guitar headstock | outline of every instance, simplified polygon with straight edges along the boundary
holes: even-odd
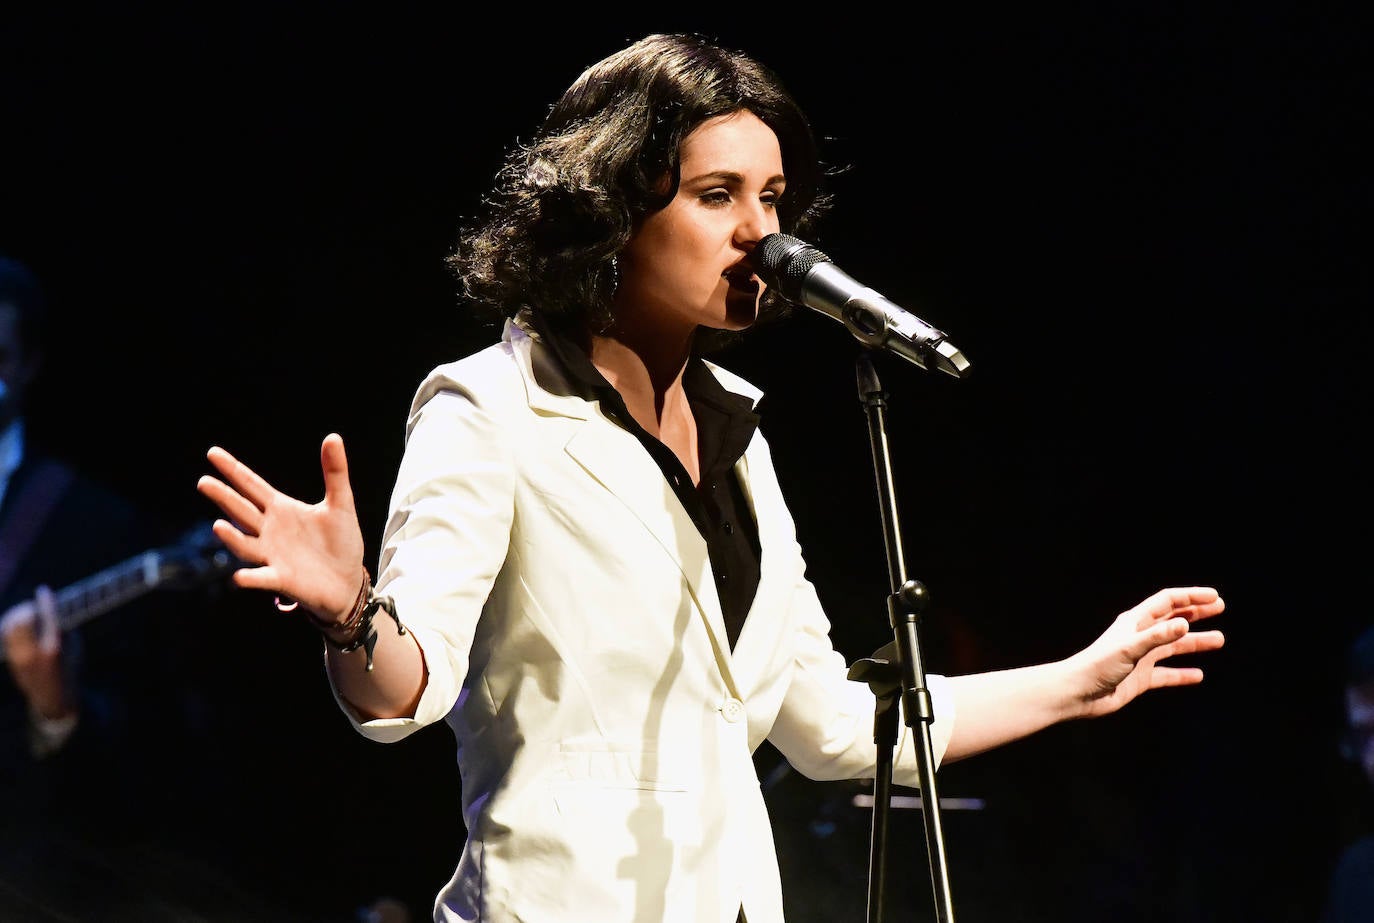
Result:
[[[244,563],[232,554],[213,533],[210,522],[197,524],[183,533],[175,542],[158,549],[161,584],[166,587],[188,589],[207,584],[227,575]]]

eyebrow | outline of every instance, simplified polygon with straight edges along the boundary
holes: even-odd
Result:
[[[738,172],[725,170],[711,171],[684,179],[683,182],[694,184],[708,180],[712,180],[739,185],[744,185],[744,176]],[[764,186],[785,185],[786,180],[784,175],[776,174],[765,181]]]

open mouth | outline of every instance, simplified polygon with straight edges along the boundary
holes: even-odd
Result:
[[[726,271],[722,275],[732,289],[756,293],[760,287],[760,282],[749,268],[739,265]]]

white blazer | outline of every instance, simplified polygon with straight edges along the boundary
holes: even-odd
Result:
[[[705,541],[665,481],[662,470],[636,439],[572,389],[535,334],[508,320],[501,343],[431,371],[415,394],[384,536],[377,581],[423,650],[429,677],[414,718],[361,721],[341,698],[339,704],[362,735],[391,742],[442,719],[456,736],[467,838],[456,872],[435,900],[436,921],[635,923],[733,923],[741,905],[751,923],[783,923],[783,903],[770,822],[751,754],[768,738],[799,772],[816,779],[867,778],[875,773],[874,700],[867,685],[849,681],[804,564],[763,436],[757,432],[737,467],[759,527],[762,554],[757,594],[734,650],[730,651]],[[937,759],[943,755],[954,716],[944,678],[928,676],[937,717],[930,730]],[[897,784],[918,785],[914,743],[904,726],[893,773]],[[723,386],[757,401],[761,393],[738,377],[711,364]]]

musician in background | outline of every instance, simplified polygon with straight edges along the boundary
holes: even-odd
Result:
[[[47,347],[61,348],[39,280],[28,267],[0,253],[0,635],[5,663],[0,670],[0,919],[88,920],[159,919],[279,919],[221,878],[216,826],[236,810],[234,769],[216,735],[222,711],[207,677],[207,643],[196,631],[220,586],[210,583],[139,592],[139,586],[158,586],[159,568],[121,569],[147,552],[187,547],[188,526],[164,521],[104,482],[44,448],[43,425],[77,425],[75,415],[90,412],[98,393],[77,403],[48,404],[34,398]],[[59,610],[67,617],[82,607],[100,613],[66,630],[59,628]],[[113,571],[136,578],[115,585],[98,578]],[[98,605],[113,590],[124,600],[112,609]],[[89,600],[69,592],[84,587],[96,593]]]
[[[53,761],[42,776],[50,779],[58,756],[98,733],[107,733],[124,717],[108,702],[89,701],[81,682],[84,634],[75,631],[66,639],[58,629],[52,590],[71,585],[169,539],[171,533],[139,510],[128,500],[59,459],[43,452],[26,424],[27,400],[41,370],[46,342],[44,294],[32,272],[14,259],[0,257],[0,613],[0,639],[4,644],[7,671],[24,707],[15,713],[16,697],[7,697],[5,753],[38,762]],[[14,745],[14,729],[22,730],[23,745]]]

